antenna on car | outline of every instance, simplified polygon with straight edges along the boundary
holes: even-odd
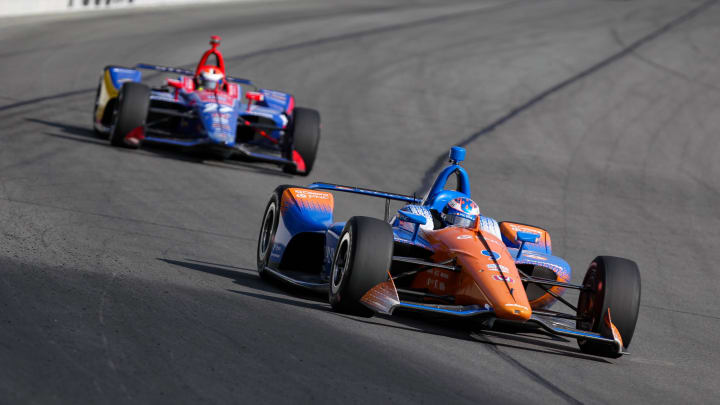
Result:
[[[449,162],[454,165],[458,165],[465,159],[465,155],[466,153],[465,149],[459,146],[454,146],[450,148],[449,157]]]

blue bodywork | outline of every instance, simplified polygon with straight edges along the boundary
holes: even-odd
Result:
[[[234,154],[280,164],[293,164],[285,137],[289,134],[295,100],[290,94],[266,89],[256,89],[250,80],[228,77],[226,91],[215,91],[195,90],[191,85],[181,86],[188,83],[194,72],[182,69],[142,64],[138,64],[133,68],[110,66],[105,69],[106,78],[101,84],[96,105],[101,109],[96,112],[95,127],[98,132],[109,133],[111,113],[117,103],[113,102],[125,82],[142,82],[143,76],[140,69],[180,74],[175,86],[167,85],[151,89],[150,106],[144,133],[144,141],[190,147],[200,147],[219,152],[227,157]],[[252,101],[245,97],[246,92],[240,84],[253,87],[255,93],[263,95],[261,100]]]

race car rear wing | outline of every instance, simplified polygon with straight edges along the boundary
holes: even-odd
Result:
[[[404,195],[369,189],[366,189],[329,183],[316,182],[309,185],[308,188],[313,189],[320,189],[345,192],[359,194],[373,197],[377,197],[392,200],[402,201],[414,204],[421,203],[422,199],[414,196]]]
[[[196,74],[189,70],[181,68],[170,67],[140,63],[133,68],[140,69],[151,70],[170,73],[178,74],[192,77]],[[253,82],[247,79],[232,77],[229,76],[225,78],[230,82],[247,85],[254,86]]]
[[[414,196],[398,194],[375,190],[335,184],[329,183],[316,182],[309,185],[308,188],[313,189],[321,189],[333,191],[338,191],[351,193],[374,197],[383,198],[386,200],[385,207],[385,221],[388,221],[390,217],[390,200],[402,201],[412,204],[418,204],[422,203],[422,199]]]

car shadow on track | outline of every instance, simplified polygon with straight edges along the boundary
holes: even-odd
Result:
[[[578,348],[567,345],[572,341],[561,337],[548,334],[542,331],[531,331],[499,326],[490,329],[475,320],[469,319],[452,319],[418,315],[406,313],[389,316],[381,315],[375,318],[367,319],[338,314],[340,316],[351,318],[359,322],[441,336],[480,343],[491,346],[496,349],[504,348],[569,357],[609,364],[610,362],[603,358],[582,353]],[[387,324],[388,320],[396,324]]]
[[[181,147],[171,145],[151,144],[143,145],[140,150],[136,150],[112,147],[106,138],[98,134],[91,128],[60,123],[36,118],[25,118],[26,121],[58,129],[64,133],[44,132],[45,135],[61,139],[104,146],[131,153],[138,153],[148,156],[182,161],[227,169],[255,172],[293,179],[293,175],[285,173],[274,167],[265,167],[263,163],[253,163],[246,161],[234,159],[222,160],[208,159],[200,154],[185,150]]]
[[[475,342],[492,346],[495,350],[504,348],[569,357],[610,364],[606,359],[582,353],[576,348],[569,345],[570,339],[552,335],[536,330],[530,332],[506,325],[497,325],[491,330],[481,323],[470,319],[451,319],[407,313],[402,313],[391,316],[380,315],[373,318],[365,318],[332,312],[325,295],[310,293],[277,280],[267,282],[259,278],[255,269],[251,269],[191,259],[177,260],[157,258],[157,260],[176,266],[231,279],[236,284],[256,290],[255,292],[228,289],[233,293],[277,303],[299,307],[324,311],[337,316],[368,324]],[[288,293],[287,297],[275,295],[279,293]]]
[[[178,260],[159,258],[157,260],[173,265],[182,267],[188,269],[231,279],[236,284],[259,291],[257,293],[235,290],[227,290],[235,293],[285,304],[329,311],[329,306],[326,299],[317,294],[313,294],[273,279],[270,283],[260,279],[255,269],[250,269],[234,266],[190,259]],[[272,293],[287,293],[296,299],[286,298],[262,294],[259,292]]]

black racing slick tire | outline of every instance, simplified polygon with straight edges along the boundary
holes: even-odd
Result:
[[[288,158],[292,159],[292,152],[297,151],[304,162],[305,166],[305,170],[298,170],[295,165],[287,165],[282,170],[288,173],[297,174],[305,176],[309,175],[314,165],[320,138],[320,115],[317,110],[300,107],[295,107],[293,114],[293,119],[292,142]]]
[[[137,148],[140,144],[129,144],[125,142],[125,137],[132,131],[139,127],[144,127],[148,113],[150,101],[150,88],[142,83],[128,82],[122,86],[118,96],[118,102],[114,117],[110,135],[110,141],[113,146],[123,146],[133,148]]]
[[[636,263],[627,259],[610,256],[598,256],[591,263],[585,275],[583,282],[583,287],[578,300],[578,314],[577,328],[607,335],[611,333],[603,321],[604,314],[610,309],[611,320],[618,330],[625,348],[629,347],[633,336],[638,317],[641,293],[641,282],[639,269]],[[598,342],[585,339],[578,339],[578,343],[582,352],[609,357],[616,357],[620,356],[613,348]]]
[[[287,189],[293,187],[289,185],[279,185],[273,192],[265,209],[258,238],[257,257],[257,270],[260,277],[268,281],[269,275],[266,269],[268,265],[271,253],[273,248],[275,235],[278,227],[280,215],[280,206],[283,192]]]
[[[367,217],[358,216],[350,218],[342,232],[334,255],[329,283],[329,301],[333,309],[339,312],[362,316],[370,317],[375,313],[360,303],[360,299],[373,287],[387,280],[392,259],[393,249],[393,232],[389,224],[378,219]]]

